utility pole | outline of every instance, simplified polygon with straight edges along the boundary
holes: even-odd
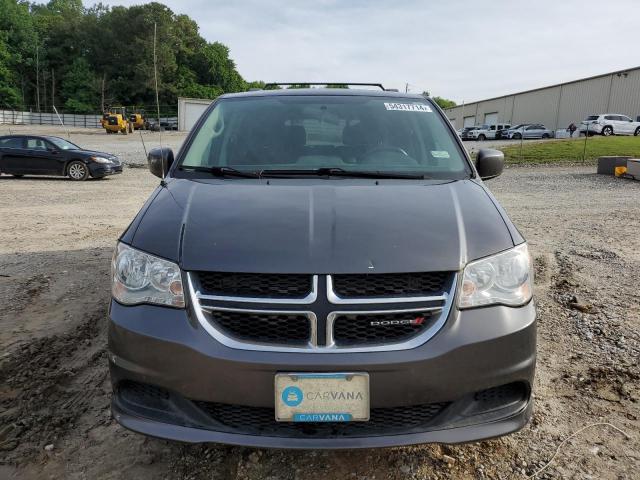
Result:
[[[45,69],[42,76],[43,78],[43,108],[46,113],[47,107],[47,72]]]
[[[105,79],[106,75],[104,72],[102,77],[101,96],[101,101],[102,113],[105,113]]]
[[[405,93],[408,93],[409,85],[409,83],[406,83],[405,86]]]
[[[38,43],[36,43],[36,91],[37,107],[37,111],[40,112],[40,101],[39,80],[39,50]]]
[[[55,73],[53,68],[51,71],[52,84],[51,87],[51,105],[54,106],[55,106]]]

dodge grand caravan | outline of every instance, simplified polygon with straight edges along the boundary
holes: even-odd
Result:
[[[114,254],[108,333],[113,415],[124,427],[147,435],[188,442],[217,442],[250,446],[294,448],[358,448],[437,442],[467,442],[506,434],[522,428],[531,416],[537,329],[532,294],[532,267],[526,242],[482,181],[502,173],[503,154],[482,149],[473,163],[441,110],[429,98],[386,91],[339,89],[282,89],[222,95],[204,112],[176,156],[168,148],[150,151],[149,167],[162,181],[120,239]]]

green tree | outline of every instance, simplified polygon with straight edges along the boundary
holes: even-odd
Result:
[[[157,33],[156,54],[160,104],[176,105],[178,96],[214,98],[223,93],[243,91],[261,82],[247,83],[238,72],[228,47],[218,42],[208,42],[200,35],[197,23],[187,15],[177,15],[166,6],[157,2],[128,7],[120,6],[110,7],[99,3],[86,9],[81,0],[50,0],[46,3],[30,3],[25,0],[0,0],[0,100],[35,105],[39,92],[42,106],[45,96],[47,109],[52,103],[52,90],[57,105],[77,112],[100,108],[103,102],[110,105],[121,104],[129,106],[155,105],[154,29]]]
[[[0,109],[11,108],[18,108],[21,103],[20,93],[16,85],[13,73],[10,67],[10,55],[4,37],[0,31]]]
[[[447,109],[455,107],[457,105],[455,101],[454,101],[437,96],[436,96],[432,99],[443,109]]]
[[[8,0],[0,0],[0,31],[4,45],[5,59],[1,62],[8,71],[4,75],[4,85],[12,99],[16,90],[20,92],[18,105],[20,106],[35,99],[35,66],[37,34],[29,9],[29,5],[26,1]]]
[[[61,93],[66,100],[64,104],[66,110],[76,113],[89,113],[97,111],[99,101],[97,84],[97,80],[87,60],[81,57],[75,59],[63,79]]]

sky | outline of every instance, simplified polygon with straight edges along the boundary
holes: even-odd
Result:
[[[245,79],[281,82],[378,82],[389,88],[405,89],[407,82],[411,92],[429,91],[431,95],[469,102],[632,67],[640,65],[640,51],[637,47],[638,26],[640,22],[640,0],[388,0],[287,0],[164,0],[175,13],[189,14],[199,25],[201,35],[209,41],[218,41],[227,45],[240,73]],[[146,2],[102,0],[103,4],[127,6]],[[86,6],[96,3],[85,0]]]

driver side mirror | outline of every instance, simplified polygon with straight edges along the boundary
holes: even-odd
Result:
[[[498,176],[502,173],[504,166],[504,155],[501,151],[490,149],[481,149],[477,155],[475,166],[478,174],[482,180],[486,180],[494,178]]]
[[[148,154],[148,166],[151,173],[160,178],[164,178],[169,170],[174,160],[174,155],[172,149],[167,147],[163,147],[161,148],[155,148],[150,150]]]

